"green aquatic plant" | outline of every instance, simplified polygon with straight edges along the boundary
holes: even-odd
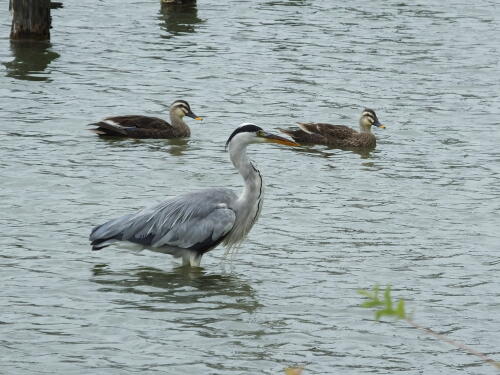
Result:
[[[398,319],[403,319],[407,318],[405,310],[405,305],[404,300],[400,299],[397,303],[396,308],[392,307],[394,306],[391,295],[391,287],[387,286],[384,292],[383,297],[383,301],[380,297],[380,289],[378,285],[376,285],[372,292],[364,290],[359,290],[358,293],[369,299],[360,306],[367,308],[372,308],[376,307],[381,309],[375,311],[375,317],[377,321],[384,316],[389,316],[394,317]]]
[[[477,351],[461,343],[447,337],[417,323],[406,313],[404,300],[402,299],[396,302],[392,300],[391,291],[391,287],[389,284],[385,289],[382,296],[381,295],[380,287],[377,285],[370,291],[364,290],[360,290],[357,292],[368,299],[360,305],[361,307],[368,308],[375,308],[375,319],[378,320],[383,317],[392,317],[399,320],[403,320],[411,326],[419,330],[453,346],[478,357],[485,362],[490,364],[500,370],[500,363],[490,358],[483,353]]]

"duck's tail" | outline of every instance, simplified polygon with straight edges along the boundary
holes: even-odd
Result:
[[[124,136],[128,135],[129,128],[121,126],[121,125],[113,121],[109,120],[106,120],[95,123],[89,124],[89,126],[95,126],[97,127],[89,130],[99,135],[116,136]]]

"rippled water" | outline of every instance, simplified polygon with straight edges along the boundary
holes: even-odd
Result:
[[[11,374],[280,374],[286,366],[304,365],[306,374],[437,374],[493,374],[493,367],[403,325],[374,322],[372,313],[359,308],[357,289],[392,283],[396,298],[405,297],[416,321],[500,360],[500,264],[499,247],[500,179],[499,86],[500,11],[494,1],[348,2],[344,6],[327,1],[199,1],[197,9],[179,14],[163,14],[157,1],[69,1],[63,10],[53,11],[52,44],[22,46],[9,44],[10,15],[4,9],[0,16],[0,172],[1,252],[0,373]],[[172,195],[209,186],[241,187],[240,178],[231,167],[222,146],[235,125],[250,120],[269,130],[303,121],[341,122],[355,127],[362,107],[373,107],[388,129],[376,130],[378,149],[367,156],[318,146],[295,150],[267,145],[252,146],[250,152],[268,183],[262,217],[232,262],[224,262],[222,247],[203,257],[203,271],[181,271],[170,257],[145,251],[138,254],[118,247],[91,253],[87,240],[89,230],[96,224]],[[134,113],[166,116],[169,103],[178,98],[187,99],[205,122],[190,122],[193,137],[188,140],[102,140],[87,131],[85,125],[108,115]]]

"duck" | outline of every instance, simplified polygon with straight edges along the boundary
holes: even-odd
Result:
[[[97,127],[89,129],[100,136],[106,136],[136,138],[146,139],[147,138],[178,138],[189,137],[191,132],[187,124],[183,121],[183,117],[187,116],[199,121],[203,119],[193,113],[188,102],[184,100],[176,100],[170,106],[170,123],[160,118],[140,115],[131,115],[108,117],[100,121],[88,125]]]
[[[299,122],[297,126],[301,129],[278,129],[282,132],[293,138],[297,142],[303,144],[321,144],[336,148],[357,149],[372,149],[376,147],[376,139],[373,133],[371,133],[371,127],[375,126],[379,128],[385,128],[385,125],[381,124],[374,110],[365,107],[362,113],[359,122],[360,128],[359,132],[353,129],[343,125],[335,125],[324,123],[305,123]]]

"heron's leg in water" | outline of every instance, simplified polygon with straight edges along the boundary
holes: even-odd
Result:
[[[200,254],[192,254],[190,257],[190,263],[191,267],[200,267],[202,255]]]
[[[183,254],[182,257],[182,266],[200,267],[202,255],[197,253],[191,253],[189,254]]]

